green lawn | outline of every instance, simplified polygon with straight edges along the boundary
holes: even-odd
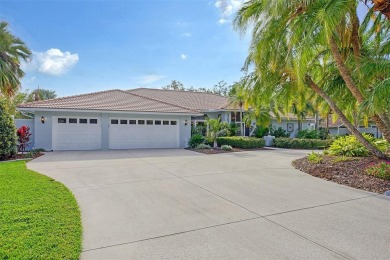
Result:
[[[76,200],[70,191],[63,185],[48,177],[27,169],[24,161],[0,163],[0,259],[78,259],[81,251],[81,247],[82,231],[80,213]]]

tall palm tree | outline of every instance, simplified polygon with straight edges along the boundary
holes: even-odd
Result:
[[[40,100],[44,100],[56,98],[57,96],[56,92],[53,90],[44,89],[40,89],[38,88],[30,93],[27,97],[27,102],[35,101]]]
[[[245,128],[244,130],[243,117],[243,110],[248,107],[248,91],[247,91],[245,86],[246,78],[242,78],[239,82],[235,82],[232,87],[229,94],[229,101],[230,105],[233,109],[235,114],[237,113],[237,110],[239,110],[240,118],[240,135],[243,135]]]
[[[366,91],[373,84],[364,84],[364,79],[367,72],[362,69],[366,59],[377,59],[378,57],[367,56],[362,50],[368,42],[362,41],[359,25],[356,21],[357,0],[293,0],[288,2],[280,0],[271,1],[261,0],[252,0],[245,3],[236,16],[234,24],[237,29],[244,31],[253,24],[252,41],[245,67],[255,67],[257,92],[268,93],[275,100],[289,100],[297,98],[300,104],[303,98],[312,95],[314,99],[319,97],[326,101],[328,105],[339,117],[351,132],[374,154],[379,157],[385,157],[381,152],[370,144],[361,134],[351,122],[349,115],[356,115],[353,110],[367,100]],[[378,112],[374,110],[371,116],[383,133],[387,136],[385,125]],[[381,59],[381,64],[385,67],[386,60]],[[380,32],[386,34],[384,30],[379,27]],[[357,72],[350,73],[354,67]],[[377,81],[384,81],[377,76]],[[390,76],[385,74],[384,79]]]
[[[24,76],[24,72],[21,70],[20,65],[21,60],[28,61],[31,56],[31,51],[27,47],[25,43],[21,40],[8,31],[8,23],[2,20],[0,23],[0,95],[9,97],[15,94],[20,87],[20,79]]]

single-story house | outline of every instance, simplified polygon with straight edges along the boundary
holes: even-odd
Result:
[[[214,118],[221,117],[222,121],[233,122],[243,125],[240,114],[229,106],[229,99],[225,97],[209,93],[165,90],[157,89],[139,88],[125,91],[117,89],[93,93],[25,103],[18,106],[18,110],[34,114],[34,118],[30,125],[33,133],[33,146],[37,148],[43,148],[47,150],[81,150],[114,149],[159,148],[185,148],[191,135],[191,125],[204,123],[206,117]],[[298,122],[295,117],[283,118],[282,122],[273,121],[273,127],[281,127],[291,132],[294,137],[298,129],[310,128],[314,121],[310,119]]]

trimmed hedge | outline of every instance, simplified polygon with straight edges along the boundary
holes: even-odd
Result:
[[[334,140],[330,140],[312,139],[308,139],[288,138],[275,138],[273,141],[273,146],[280,148],[287,148],[308,149],[323,149],[328,147],[332,144]]]
[[[255,148],[260,148],[265,146],[265,141],[266,140],[253,137],[247,137],[234,136],[230,137],[218,137],[217,140],[218,146],[227,145],[229,145],[236,148],[250,149]]]

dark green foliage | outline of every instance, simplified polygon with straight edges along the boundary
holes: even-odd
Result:
[[[276,129],[272,127],[271,127],[270,131],[270,135],[273,136],[275,136],[275,138],[284,137],[290,137],[290,133],[285,130],[284,129],[280,127]]]
[[[205,137],[204,139],[204,143],[208,145],[213,146],[213,138],[209,137]]]
[[[230,122],[229,128],[230,136],[236,136],[237,134],[237,132],[239,129],[240,128],[238,124],[232,122],[231,124]]]
[[[235,148],[240,148],[249,149],[256,148],[260,148],[265,146],[265,141],[262,139],[251,137],[218,137],[217,140],[218,146],[227,145],[229,145]]]
[[[325,128],[320,128],[319,130],[311,129],[306,129],[298,131],[296,138],[305,139],[320,139],[324,140],[327,139],[328,135],[328,134]]]
[[[12,118],[6,111],[6,105],[4,101],[0,100],[0,160],[2,160],[8,158],[12,156],[16,153],[16,139],[17,141],[16,134],[16,129],[14,124],[14,120]]]
[[[206,135],[207,130],[205,125],[203,125],[199,124],[195,126],[191,126],[191,135],[195,135],[198,134],[203,136]]]
[[[262,127],[258,126],[255,131],[255,136],[258,138],[263,138],[263,137],[268,135],[269,133],[269,128],[265,127]]]
[[[275,138],[273,144],[273,146],[281,148],[286,148],[307,149],[321,149],[329,147],[332,144],[333,140],[328,140],[312,139],[308,139],[288,138]]]
[[[24,161],[18,161],[14,162],[0,162],[0,259],[79,259],[81,250],[82,231],[80,211],[76,201],[72,193],[62,184],[48,177],[27,169]]]
[[[193,148],[197,147],[200,144],[204,142],[204,137],[200,134],[195,134],[189,139],[188,144],[188,146],[192,148]]]

